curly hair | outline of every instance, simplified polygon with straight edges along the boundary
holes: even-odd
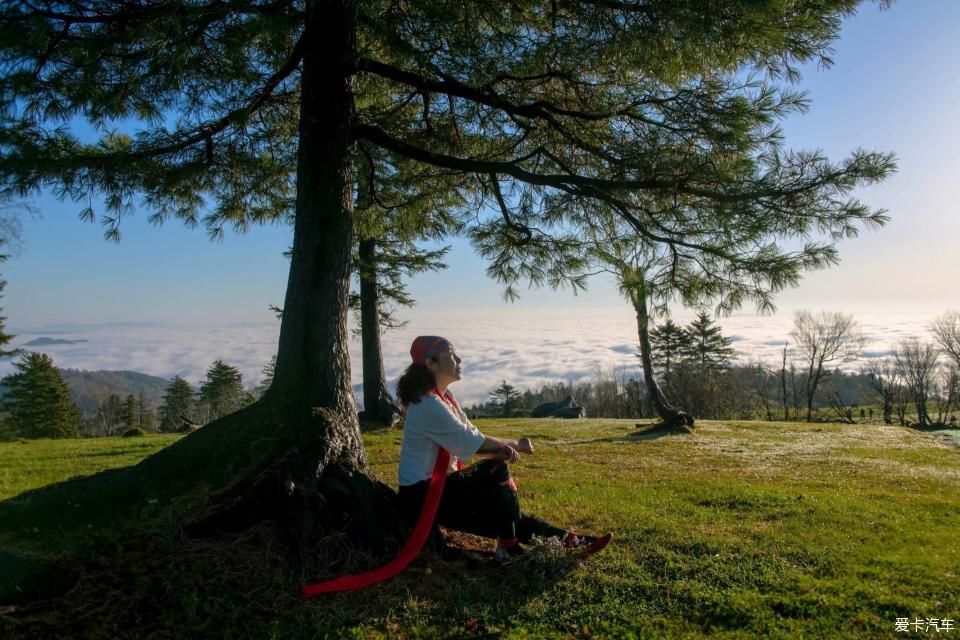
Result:
[[[397,395],[404,406],[418,403],[423,395],[436,388],[436,380],[430,369],[425,364],[412,363],[402,375],[397,384]]]

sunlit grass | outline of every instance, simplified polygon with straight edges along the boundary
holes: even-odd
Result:
[[[154,434],[140,437],[128,438],[115,437],[56,440],[19,440],[8,442],[0,442],[0,501],[22,492],[80,475],[87,475],[106,469],[132,465],[154,452],[170,444],[182,436],[171,434]]]
[[[634,421],[478,420],[477,425],[489,435],[532,438],[537,452],[514,466],[523,509],[582,532],[615,532],[612,546],[575,572],[549,577],[532,565],[497,568],[444,562],[427,553],[396,579],[356,593],[336,595],[302,604],[291,596],[271,609],[270,619],[253,620],[231,610],[216,613],[259,629],[256,637],[297,637],[329,634],[362,637],[427,637],[498,633],[506,637],[812,637],[904,637],[894,631],[896,618],[960,619],[960,449],[946,438],[893,426],[746,422],[701,422],[693,434],[654,436],[636,428]],[[132,463],[178,436],[156,436],[143,439],[52,441],[0,444],[0,495],[5,496],[75,475]],[[364,433],[371,468],[382,481],[395,487],[400,434],[396,429]]]
[[[517,612],[498,611],[512,621],[505,628],[552,621],[555,629],[593,628],[595,632],[622,635],[637,632],[675,636],[716,632],[732,636],[893,636],[897,617],[959,618],[960,614],[960,540],[960,451],[934,436],[893,426],[704,421],[693,434],[651,438],[636,429],[633,421],[478,421],[479,428],[496,436],[531,436],[538,451],[514,467],[525,509],[582,531],[615,531],[616,544],[582,571],[530,599]],[[385,433],[367,437],[375,449],[397,435]],[[393,482],[391,463],[375,466],[384,481]],[[430,618],[442,619],[443,607]]]

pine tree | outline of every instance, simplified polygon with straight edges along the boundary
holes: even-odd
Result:
[[[384,370],[380,335],[382,331],[403,327],[407,323],[397,320],[396,307],[412,307],[415,302],[408,293],[405,280],[417,274],[447,268],[442,261],[450,246],[435,250],[423,249],[417,241],[438,240],[461,229],[463,223],[454,215],[460,202],[455,191],[446,184],[447,194],[433,193],[426,197],[427,188],[422,184],[416,190],[409,187],[417,181],[405,171],[386,172],[390,177],[374,189],[376,171],[384,172],[383,158],[378,162],[368,149],[357,162],[357,208],[354,215],[357,244],[353,270],[359,281],[359,293],[351,293],[350,304],[356,313],[362,342],[363,416],[365,421],[391,425],[402,412],[388,391]],[[410,197],[400,205],[388,205],[383,201],[397,201],[398,191]],[[424,215],[424,205],[430,208],[432,214]]]
[[[194,403],[195,393],[190,384],[177,374],[168,386],[159,410],[160,418],[160,432],[175,432],[181,429],[186,421],[192,422],[196,420],[194,413]]]
[[[501,417],[514,417],[523,411],[523,396],[516,388],[503,381],[501,385],[490,394],[490,399],[497,409],[498,412]]]
[[[395,329],[406,324],[397,320],[388,305],[413,306],[414,302],[407,292],[403,277],[446,267],[441,261],[448,248],[437,251],[420,250],[412,241],[361,238],[358,246],[357,269],[360,285],[360,294],[351,296],[351,305],[358,314],[363,347],[363,382],[364,420],[389,424],[399,416],[400,412],[387,388],[380,337],[381,329]]]
[[[69,397],[69,389],[54,366],[52,359],[44,353],[29,352],[22,355],[20,360],[14,363],[17,373],[6,376],[0,383],[8,390],[3,402],[9,427],[18,435],[27,438],[61,438],[78,437],[82,426],[82,413]]]
[[[4,349],[4,346],[8,344],[15,336],[6,333],[4,325],[6,318],[5,316],[0,316],[0,358],[18,354],[18,349],[10,350]],[[6,285],[6,281],[0,278],[0,298]],[[8,259],[8,255],[0,254],[0,264]],[[5,244],[5,240],[0,237],[0,249]]]
[[[140,413],[136,397],[132,394],[128,394],[124,401],[123,410],[123,420],[126,429],[136,428],[140,427]]]
[[[701,311],[696,318],[688,326],[686,331],[691,340],[690,353],[694,362],[704,371],[714,373],[729,368],[731,361],[735,354],[735,350],[730,346],[733,342],[730,338],[723,336],[721,327],[715,325],[709,314]]]
[[[294,238],[273,384],[261,402],[160,452],[135,468],[117,505],[141,505],[144,491],[179,495],[198,487],[244,486],[265,518],[282,516],[306,572],[324,522],[349,521],[354,541],[378,548],[396,523],[366,461],[351,388],[347,322],[358,156],[370,157],[372,189],[386,211],[412,199],[409,191],[377,188],[402,175],[429,217],[434,195],[457,190],[471,224],[466,231],[512,298],[517,284],[583,287],[592,266],[584,236],[609,216],[617,216],[629,232],[623,239],[672,253],[674,268],[645,274],[648,283],[690,281],[687,292],[722,293],[726,306],[796,283],[802,269],[836,261],[835,247],[809,242],[799,252],[768,239],[771,232],[802,239],[817,230],[831,238],[854,234],[859,223],[882,224],[886,218],[851,197],[855,189],[881,180],[894,169],[891,155],[859,151],[837,164],[817,153],[784,150],[777,119],[807,106],[804,97],[778,85],[778,78],[797,76],[796,64],[813,60],[828,64],[830,47],[855,0],[758,3],[752,0],[729,0],[719,12],[714,3],[523,1],[507,5],[490,1],[379,3],[364,0],[255,2],[81,0],[43,3],[9,2],[0,6],[0,183],[23,194],[48,189],[77,202],[85,219],[97,218],[90,201],[102,194],[107,238],[119,240],[122,218],[142,202],[157,222],[176,217],[219,237],[227,225],[241,230],[280,219],[293,219]],[[342,493],[346,485],[352,498],[339,516],[330,515],[326,491]],[[83,124],[100,139],[81,141],[70,127]],[[278,464],[291,482],[260,475]],[[217,465],[184,464],[199,457],[218,458]],[[759,285],[719,291],[725,281]],[[277,500],[262,500],[262,487],[273,487]],[[251,509],[237,508],[244,522],[252,522]],[[190,469],[171,480],[167,468]]]
[[[199,400],[206,412],[206,421],[211,422],[238,410],[243,406],[244,392],[241,375],[238,369],[227,364],[221,360],[217,360],[207,369],[206,378],[201,384],[199,392]]]
[[[139,391],[137,404],[139,415],[139,424],[142,429],[147,432],[153,432],[156,430],[155,417],[154,413],[146,398],[146,395],[143,391]]]
[[[2,348],[9,343],[15,336],[6,333],[4,325],[6,319],[5,316],[0,316],[0,358],[12,356],[16,354],[17,350],[7,350]],[[12,427],[9,426],[4,418],[0,415],[0,438],[12,436]],[[0,298],[7,281],[0,278]],[[9,257],[0,253],[0,262],[3,262]],[[5,244],[4,240],[0,237],[0,248]]]
[[[263,396],[271,386],[276,366],[276,355],[273,355],[270,360],[261,370],[263,378],[254,390],[255,395],[259,398]]]
[[[685,329],[674,323],[671,318],[662,324],[649,330],[652,350],[652,358],[654,364],[664,377],[669,377],[673,366],[690,358],[693,341],[691,334]]]

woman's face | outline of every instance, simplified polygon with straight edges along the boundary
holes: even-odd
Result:
[[[453,347],[451,346],[439,354],[433,359],[427,359],[427,366],[433,373],[438,386],[443,387],[453,382],[461,379],[461,360],[457,355]]]

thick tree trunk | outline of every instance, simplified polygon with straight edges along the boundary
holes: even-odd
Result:
[[[335,0],[331,2],[307,2],[304,37],[308,43],[302,61],[296,209],[293,246],[273,383],[247,420],[260,421],[259,413],[271,416],[272,430],[253,424],[242,441],[254,454],[200,517],[193,520],[187,530],[196,535],[221,530],[242,528],[261,519],[280,519],[288,533],[294,564],[306,576],[315,573],[314,547],[327,531],[349,528],[351,540],[377,551],[399,531],[391,503],[392,492],[369,474],[352,392],[347,325],[351,251],[353,240],[353,61],[355,48],[356,8],[354,0]],[[245,418],[235,413],[235,424]]]
[[[270,400],[325,407],[343,416],[348,424],[354,405],[350,381],[350,363],[347,351],[347,301],[353,233],[352,159],[354,143],[351,129],[354,105],[351,53],[355,47],[355,6],[348,0],[324,4],[324,11],[308,1],[304,38],[311,44],[304,49],[301,78],[301,105],[297,173],[297,192],[293,247],[273,384],[267,394]],[[363,466],[362,457],[348,454],[358,466]]]
[[[301,111],[296,212],[293,249],[273,384],[260,401],[205,426],[130,468],[116,469],[38,489],[0,503],[0,532],[16,532],[29,524],[39,530],[63,553],[86,552],[84,536],[67,534],[102,530],[136,533],[141,519],[169,510],[190,535],[201,536],[239,530],[266,520],[279,521],[287,534],[293,570],[305,578],[317,575],[316,547],[327,533],[345,531],[355,544],[376,552],[390,551],[404,536],[394,508],[394,493],[369,473],[352,393],[347,330],[347,300],[352,239],[352,65],[357,11],[352,0],[328,3],[307,2],[304,37],[311,43],[304,51],[301,79]],[[19,591],[19,585],[0,579],[0,600],[13,593],[25,601],[34,595]]]
[[[364,421],[391,425],[399,415],[399,410],[394,403],[388,391],[384,369],[380,333],[380,295],[376,278],[378,267],[376,256],[376,238],[359,240],[361,321],[363,377]]]
[[[694,426],[694,420],[692,416],[673,407],[666,399],[654,378],[648,327],[649,323],[649,316],[647,308],[645,290],[641,290],[633,296],[633,304],[636,314],[644,379],[651,404],[666,427],[677,427],[686,428]]]
[[[388,515],[381,501],[389,499],[386,490],[369,475],[352,392],[347,323],[351,249],[353,241],[353,175],[354,59],[357,11],[354,0],[335,0],[331,2],[307,2],[304,39],[311,44],[305,48],[301,74],[301,106],[298,155],[296,215],[292,258],[280,334],[275,377],[264,402],[283,407],[283,413],[301,433],[296,443],[241,492],[257,494],[261,484],[270,495],[279,481],[288,499],[286,519],[298,565],[309,574],[313,566],[311,549],[323,531],[347,522],[360,543],[379,548],[384,528],[377,515]]]

